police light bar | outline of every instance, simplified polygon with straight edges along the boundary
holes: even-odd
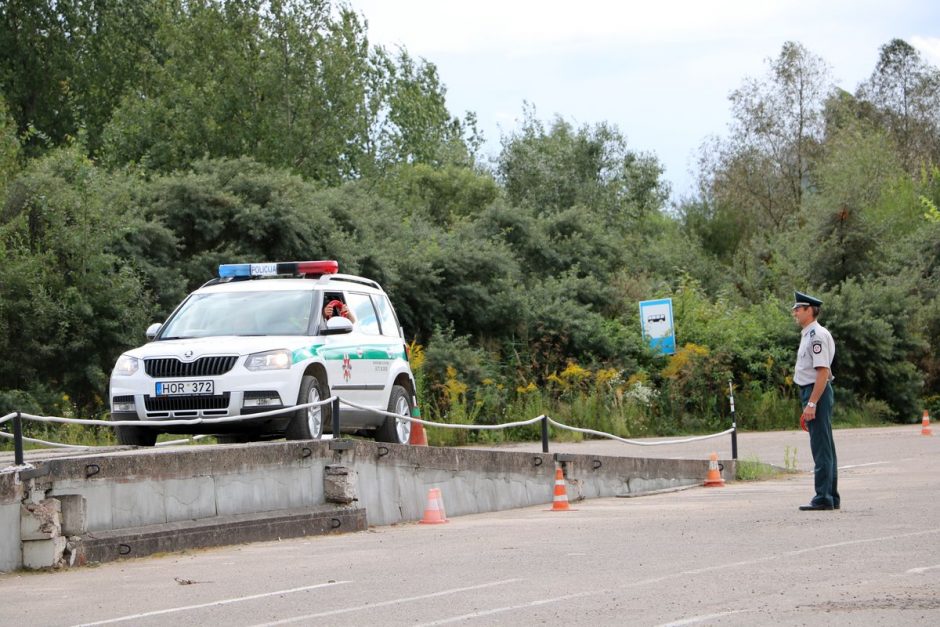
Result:
[[[319,261],[283,262],[262,263],[224,264],[219,266],[219,278],[247,277],[258,277],[288,275],[292,276],[334,274],[338,272],[338,262],[334,260],[323,260]]]

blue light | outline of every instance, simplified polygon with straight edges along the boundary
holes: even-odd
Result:
[[[251,276],[251,264],[244,263],[246,264],[224,264],[220,265],[218,270],[220,278],[241,277],[246,277]]]

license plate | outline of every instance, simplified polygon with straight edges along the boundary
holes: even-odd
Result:
[[[203,380],[201,381],[185,381],[163,382],[157,382],[155,392],[157,396],[192,395],[210,395],[214,394],[214,382],[210,380]]]

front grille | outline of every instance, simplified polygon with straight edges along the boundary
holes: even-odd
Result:
[[[144,396],[146,411],[156,411],[160,412],[228,409],[230,393],[226,392],[221,395],[203,396],[181,396],[153,397],[148,395]]]
[[[146,373],[150,376],[156,378],[215,376],[224,374],[233,368],[238,358],[237,356],[214,356],[212,357],[202,357],[192,362],[184,362],[176,358],[153,358],[144,360]]]

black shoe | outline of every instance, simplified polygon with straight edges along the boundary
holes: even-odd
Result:
[[[840,510],[840,505],[835,505],[834,508],[836,510]]]
[[[811,504],[799,506],[799,511],[825,511],[832,510],[835,508],[833,506],[824,504]]]

